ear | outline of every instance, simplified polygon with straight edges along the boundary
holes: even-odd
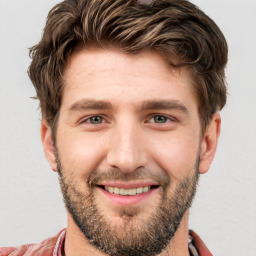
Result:
[[[53,171],[57,171],[57,167],[55,155],[55,151],[53,142],[52,137],[52,130],[45,119],[44,118],[41,122],[41,139],[44,151],[45,156],[49,163]]]
[[[219,114],[215,113],[210,122],[207,126],[200,145],[200,158],[199,171],[201,174],[206,173],[209,169],[215,155],[216,151],[221,128],[221,118]]]

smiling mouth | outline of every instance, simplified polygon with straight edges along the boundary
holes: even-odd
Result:
[[[103,189],[108,192],[112,194],[120,195],[125,196],[132,196],[140,194],[146,193],[151,190],[154,189],[158,188],[160,186],[154,185],[152,186],[148,186],[133,188],[128,188],[130,189],[124,188],[115,187],[105,186],[98,186],[102,189]]]

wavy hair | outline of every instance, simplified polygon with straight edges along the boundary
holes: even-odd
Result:
[[[90,46],[103,47],[114,46],[128,54],[137,53],[145,49],[158,51],[173,66],[190,65],[193,76],[193,86],[197,96],[202,127],[203,131],[215,112],[222,109],[226,102],[227,91],[225,77],[225,68],[227,61],[228,49],[225,37],[214,21],[198,8],[187,0],[157,0],[153,1],[135,0],[65,0],[52,8],[48,15],[41,41],[30,49],[31,64],[27,72],[36,90],[37,98],[39,99],[42,116],[54,128],[58,118],[63,88],[63,74],[69,58],[75,50],[81,46],[85,48]],[[170,56],[178,56],[181,61],[180,63],[172,63]]]

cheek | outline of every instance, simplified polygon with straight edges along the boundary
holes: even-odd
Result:
[[[175,136],[167,136],[164,138],[158,138],[157,141],[152,141],[151,145],[151,149],[150,153],[149,153],[154,160],[161,168],[167,172],[171,179],[175,179],[179,180],[187,176],[188,174],[195,165],[198,153],[199,143],[195,136],[188,136],[176,134]]]
[[[91,134],[79,133],[81,134],[75,134],[71,135],[71,134],[65,136],[60,134],[59,138],[63,138],[59,141],[57,141],[57,146],[58,152],[60,156],[61,162],[65,169],[75,171],[79,176],[79,172],[82,175],[86,174],[91,171],[96,170],[101,161],[104,154],[103,152],[104,140],[98,137],[97,138]]]

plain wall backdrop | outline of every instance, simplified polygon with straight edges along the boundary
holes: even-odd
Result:
[[[7,246],[38,242],[57,233],[61,229],[66,226],[66,215],[59,187],[57,174],[52,171],[44,157],[40,139],[40,112],[38,108],[38,102],[29,97],[35,96],[35,92],[26,72],[30,62],[28,55],[28,48],[39,41],[48,11],[59,1],[53,0],[0,0],[0,246]],[[256,6],[256,0],[235,1],[231,0],[192,0],[217,23],[227,38],[229,49],[229,61],[227,69],[227,79],[229,86],[229,95],[227,105],[222,112],[222,131],[216,156],[209,172],[201,177],[197,195],[191,210],[190,225],[202,238],[215,256],[256,256],[256,246],[256,107]]]

